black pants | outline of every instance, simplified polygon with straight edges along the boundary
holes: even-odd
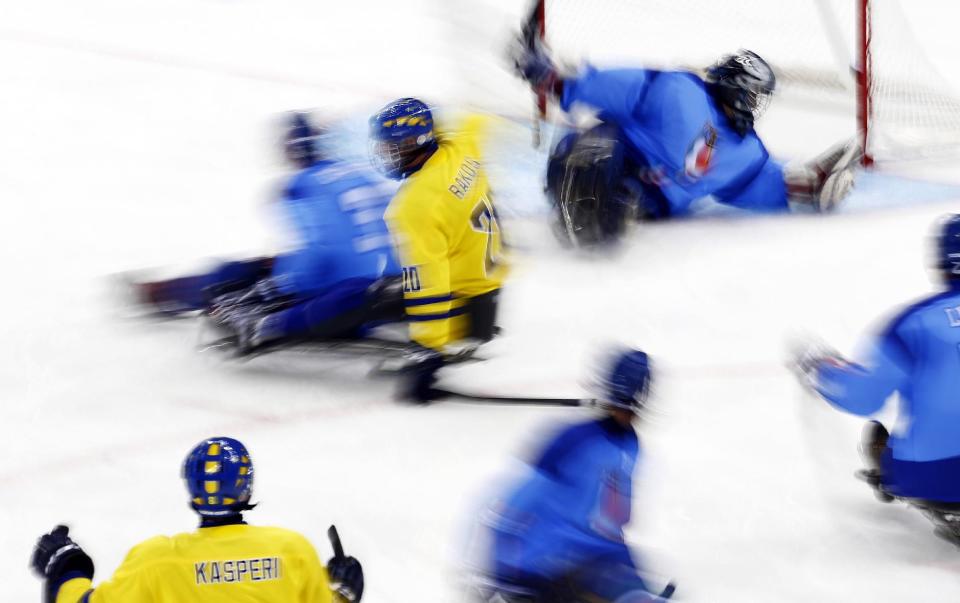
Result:
[[[486,342],[492,340],[497,333],[496,320],[500,289],[496,289],[487,293],[469,298],[465,306],[470,325],[467,336]]]
[[[313,339],[338,338],[346,337],[350,338],[358,336],[360,329],[372,323],[402,322],[404,318],[404,303],[401,277],[389,277],[378,280],[366,291],[366,302],[327,321],[313,324],[306,338]],[[473,338],[484,342],[492,340],[497,334],[496,320],[499,296],[499,288],[489,292],[468,298],[464,306],[469,322],[469,329],[465,337]]]

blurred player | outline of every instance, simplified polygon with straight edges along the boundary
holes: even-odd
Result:
[[[325,603],[360,602],[364,586],[363,569],[355,558],[335,554],[324,569],[309,541],[298,533],[280,528],[250,526],[244,521],[243,512],[255,507],[250,502],[254,472],[249,454],[241,443],[231,438],[218,437],[203,441],[190,452],[183,465],[183,476],[191,498],[191,506],[201,516],[200,528],[194,532],[155,537],[133,547],[111,579],[92,588],[94,565],[92,559],[68,535],[68,528],[61,526],[39,538],[30,564],[45,581],[45,602],[50,603],[124,603],[157,601],[211,603]]]
[[[489,187],[483,156],[489,118],[477,115],[466,117],[442,132],[436,130],[429,106],[414,98],[403,98],[389,104],[370,119],[373,158],[385,176],[403,181],[387,211],[387,222],[396,242],[402,267],[404,303],[411,339],[423,347],[423,353],[414,358],[413,378],[406,396],[423,402],[436,396],[432,387],[435,372],[443,365],[443,356],[455,345],[488,341],[494,337],[498,294],[506,272],[501,227]]]
[[[207,309],[213,319],[230,336],[240,355],[298,340],[356,336],[368,322],[402,319],[398,266],[383,214],[395,187],[362,167],[336,160],[321,141],[325,133],[310,123],[305,113],[291,113],[285,125],[284,146],[286,159],[297,171],[287,182],[278,204],[299,239],[296,250],[276,257],[225,263],[205,274],[138,285],[139,301],[158,312],[172,314]]]
[[[497,502],[485,521],[490,527],[492,544],[481,599],[493,603],[560,603],[629,601],[633,602],[662,600],[648,592],[631,551],[624,541],[623,529],[631,517],[633,472],[639,455],[639,441],[632,423],[646,402],[651,375],[646,353],[630,349],[615,356],[611,367],[600,382],[605,411],[601,417],[565,428],[549,440],[531,464],[528,474],[503,500]],[[668,597],[674,589],[671,585],[661,596]]]
[[[861,449],[867,469],[859,474],[875,487],[881,500],[904,499],[921,508],[936,523],[938,535],[960,543],[960,373],[960,218],[960,214],[951,216],[943,223],[936,242],[936,268],[945,285],[943,291],[912,304],[897,314],[871,343],[864,364],[854,364],[819,346],[810,346],[798,354],[797,364],[806,382],[818,393],[841,410],[867,417],[879,411],[894,393],[899,393],[899,418],[891,435],[880,422],[872,421],[866,425]]]
[[[708,196],[723,204],[756,212],[787,211],[792,203],[821,211],[830,210],[847,195],[853,184],[852,168],[862,153],[853,142],[835,146],[806,165],[785,166],[772,159],[754,129],[754,122],[765,110],[777,83],[772,69],[759,55],[745,50],[723,57],[706,71],[705,79],[688,71],[664,71],[638,68],[602,70],[589,66],[572,76],[561,75],[539,42],[519,46],[514,58],[517,72],[536,89],[555,97],[566,112],[579,105],[594,109],[602,123],[585,131],[568,134],[554,147],[548,165],[547,190],[557,213],[559,230],[575,244],[584,246],[616,240],[629,218],[660,219],[687,214],[695,201]]]

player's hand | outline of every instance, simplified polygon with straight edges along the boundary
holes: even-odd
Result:
[[[257,282],[251,289],[251,294],[257,303],[268,302],[274,302],[285,297],[279,280],[272,277],[267,277]]]
[[[247,290],[228,292],[212,299],[206,314],[215,321],[221,321],[238,308],[245,305],[244,301],[247,294]]]
[[[846,362],[840,354],[824,343],[816,340],[799,341],[791,345],[791,354],[790,367],[804,386],[814,389],[816,384],[819,368],[825,364],[833,364],[838,365]]]
[[[358,560],[351,556],[338,557],[334,556],[327,562],[327,570],[331,583],[331,588],[345,600],[351,603],[357,603],[362,597],[364,586],[363,567]]]
[[[535,89],[552,89],[558,77],[557,69],[542,42],[536,40],[530,45],[520,35],[508,49],[508,56],[516,74],[529,83]]]
[[[242,290],[229,292],[214,298],[211,302],[209,312],[210,316],[216,318],[220,316],[242,308],[270,303],[274,303],[287,297],[281,290],[279,282],[275,279],[269,277],[260,280],[250,287]]]
[[[31,567],[38,575],[46,580],[46,601],[54,601],[56,596],[56,590],[59,586],[59,579],[69,573],[73,573],[92,580],[94,573],[94,565],[92,559],[68,536],[69,528],[63,525],[58,525],[53,531],[40,537],[34,548],[30,563]]]

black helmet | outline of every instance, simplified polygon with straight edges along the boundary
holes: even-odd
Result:
[[[650,388],[651,374],[650,360],[645,352],[634,349],[625,349],[615,351],[611,359],[611,363],[606,374],[602,375],[598,382],[601,389],[600,396],[607,408],[617,408],[631,411],[636,413],[642,409],[646,403]]]
[[[737,53],[725,56],[707,70],[706,81],[711,92],[717,101],[732,111],[731,119],[735,128],[742,137],[753,127],[754,122],[765,110],[776,85],[776,79],[772,69],[760,56],[753,52],[741,49]]]
[[[936,265],[944,274],[947,280],[960,280],[960,214],[954,214],[946,217],[941,223],[936,239]]]
[[[322,155],[320,142],[327,134],[325,130],[313,124],[309,113],[302,111],[294,111],[284,116],[282,125],[283,131],[282,142],[287,159],[293,164],[299,168],[309,167],[321,159]]]

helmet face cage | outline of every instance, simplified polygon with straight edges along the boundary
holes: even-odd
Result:
[[[946,254],[945,261],[943,268],[947,276],[951,280],[960,280],[960,252],[955,253],[950,253]]]
[[[411,169],[416,163],[420,155],[425,152],[427,143],[434,140],[432,135],[421,134],[420,136],[407,138],[399,141],[373,139],[370,144],[370,156],[373,166],[387,177],[396,179],[406,177],[415,170]]]
[[[373,167],[389,178],[396,178],[400,176],[402,164],[399,144],[388,141],[371,140],[369,156]]]
[[[321,158],[321,140],[327,136],[326,128],[319,128],[314,125],[307,112],[292,112],[286,116],[286,124],[280,142],[284,154],[288,161],[298,165],[306,165],[313,164]]]
[[[634,391],[633,395],[628,398],[615,399],[607,400],[605,405],[609,408],[616,408],[630,411],[636,414],[645,406],[649,397],[650,389],[649,379],[646,379],[640,387]]]
[[[745,88],[744,97],[745,108],[752,114],[754,120],[759,119],[765,112],[769,106],[772,96],[772,92],[768,90],[761,90],[749,88]]]
[[[304,136],[295,138],[287,137],[283,142],[286,156],[291,162],[298,163],[311,163],[317,158],[316,142],[320,136]]]
[[[937,251],[937,266],[943,273],[945,278],[952,281],[960,280],[960,213],[949,216],[943,221],[938,234],[936,247]]]

